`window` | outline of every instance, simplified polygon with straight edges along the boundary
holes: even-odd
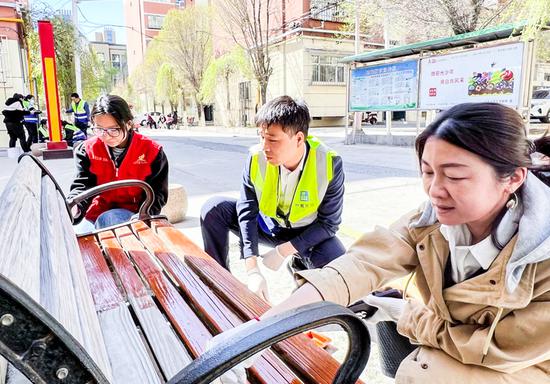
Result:
[[[106,62],[105,61],[105,56],[103,52],[98,52],[97,54],[98,60],[102,63]]]
[[[160,15],[147,15],[147,27],[150,29],[161,29],[163,24],[164,16]]]
[[[315,19],[327,21],[333,21],[338,22],[342,21],[343,14],[342,7],[342,1],[332,0],[311,0],[310,13],[312,18]]]
[[[240,82],[239,85],[239,100],[250,100],[250,81],[246,81],[248,82]]]
[[[121,55],[119,54],[113,54],[112,53],[111,58],[112,67],[117,69],[120,70],[121,66]]]
[[[8,62],[9,64],[9,53],[7,45],[7,36],[0,36],[0,87],[5,88],[9,86],[8,81],[10,77],[9,67]]]
[[[312,55],[312,83],[322,83],[343,84],[345,80],[344,75],[345,68],[344,64],[338,62],[339,58],[340,57]]]
[[[550,73],[545,73],[544,76],[544,81],[550,81]]]

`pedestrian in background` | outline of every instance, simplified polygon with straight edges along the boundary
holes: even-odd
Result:
[[[72,93],[71,96],[72,103],[70,108],[65,111],[67,113],[74,113],[74,125],[81,130],[87,138],[87,130],[89,125],[90,119],[90,111],[89,106],[87,102],[81,99],[78,93]],[[72,146],[73,142],[72,138],[73,132],[69,130],[66,130],[66,140],[68,144]]]
[[[25,128],[26,128],[28,136],[27,141],[27,146],[30,148],[33,143],[38,143],[38,134],[39,114],[42,112],[35,108],[34,101],[34,95],[28,94],[23,101],[23,105],[26,111],[23,119]]]
[[[23,104],[23,100],[24,98],[22,94],[15,93],[12,97],[8,98],[5,103],[5,107],[2,112],[4,116],[4,120],[9,137],[9,148],[15,148],[18,139],[23,152],[30,152],[30,147],[27,143],[23,123],[23,119],[26,113]]]

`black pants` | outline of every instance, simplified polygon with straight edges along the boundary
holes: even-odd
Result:
[[[84,123],[84,122],[75,121],[74,125],[82,131],[87,138],[87,130],[89,125],[88,122]]]
[[[17,140],[19,140],[21,147],[24,152],[29,152],[31,147],[27,145],[27,143],[24,128],[22,123],[15,123],[7,122],[5,123],[9,137],[9,147],[13,149],[16,145]]]
[[[242,248],[243,244],[238,222],[236,206],[237,199],[221,197],[214,197],[207,201],[201,209],[201,228],[205,251],[225,268],[229,269],[228,257],[229,249],[229,232],[233,233],[240,238],[241,258],[243,257]],[[337,258],[345,253],[345,248],[337,237],[332,237],[321,242],[296,255],[292,261],[291,267],[296,270],[320,268]],[[309,227],[305,227],[288,229],[282,228],[275,235],[267,234],[258,226],[259,243],[273,247],[291,240]]]
[[[24,125],[27,131],[28,136],[27,141],[27,146],[30,148],[33,143],[37,143],[38,141],[38,131],[37,124],[35,123],[25,122]]]

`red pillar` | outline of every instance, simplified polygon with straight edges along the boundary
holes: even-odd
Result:
[[[57,83],[53,27],[50,21],[38,21],[38,29],[41,52],[43,76],[48,117],[49,136],[50,140],[47,144],[47,149],[52,150],[67,149],[67,144],[62,138],[61,123],[59,101],[59,95]]]

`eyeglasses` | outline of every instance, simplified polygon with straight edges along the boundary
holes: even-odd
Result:
[[[106,134],[111,137],[116,137],[120,136],[121,132],[121,128],[104,128],[94,127],[93,126],[92,131],[96,136],[103,136]]]

